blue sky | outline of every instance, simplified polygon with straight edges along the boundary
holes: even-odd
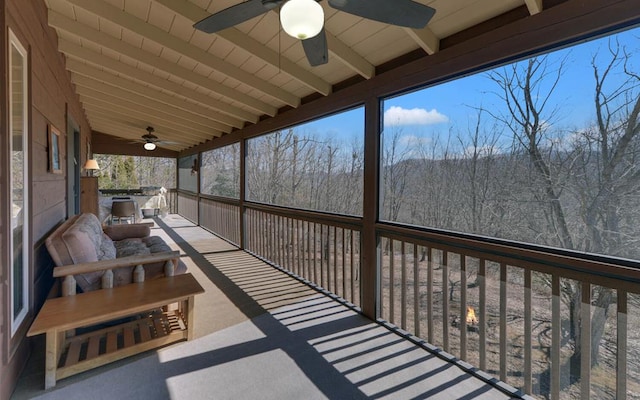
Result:
[[[402,132],[415,136],[428,135],[438,135],[448,132],[452,128],[466,129],[469,122],[475,120],[477,112],[473,107],[481,105],[496,112],[504,109],[504,105],[494,93],[498,87],[483,72],[385,100],[383,107],[386,117],[385,124],[388,130],[390,123],[402,128]],[[609,37],[605,37],[550,53],[549,59],[553,64],[566,57],[565,72],[552,100],[561,111],[554,123],[562,126],[573,127],[585,126],[593,117],[594,79],[593,70],[590,63],[594,54],[600,53],[597,64],[602,65],[607,61]],[[355,136],[362,135],[363,130],[364,110],[360,108],[308,123],[298,127],[299,130],[323,137],[332,137],[349,141]],[[634,72],[640,70],[640,27],[610,36],[617,38],[621,45],[634,54],[633,61]],[[622,74],[611,76],[619,82]]]

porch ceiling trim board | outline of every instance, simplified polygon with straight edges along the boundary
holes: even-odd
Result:
[[[84,100],[91,99],[118,109],[123,109],[149,116],[155,119],[163,120],[174,124],[181,127],[194,135],[201,135],[204,137],[217,136],[221,136],[222,132],[216,130],[193,121],[183,115],[177,114],[169,115],[161,110],[152,107],[148,105],[143,105],[130,100],[126,100],[109,94],[82,86],[77,86],[76,91]]]
[[[249,53],[278,68],[283,72],[302,83],[311,89],[324,95],[329,95],[332,91],[332,85],[284,57],[281,57],[277,52],[273,51],[261,43],[246,35],[236,28],[229,28],[216,33],[216,35],[226,40],[230,43],[239,48],[243,49]],[[188,1],[184,0],[151,0],[188,19],[192,23],[202,20],[210,15],[207,11]]]
[[[298,124],[336,112],[361,105],[370,97],[379,98],[389,96],[406,89],[434,84],[488,66],[497,59],[502,60],[515,59],[563,43],[568,43],[592,34],[640,23],[640,7],[636,7],[634,2],[625,0],[568,0],[524,19],[519,19],[442,49],[437,53],[400,66],[373,78],[352,85],[332,94],[301,105],[298,109],[285,112],[208,143],[180,152],[181,156],[208,150],[236,142],[241,139],[254,137]]]
[[[272,116],[276,114],[276,107],[239,92],[232,88],[186,68],[181,67],[174,63],[101,32],[50,10],[49,15],[49,24],[56,29],[64,31],[81,39],[86,40],[130,58],[148,66],[165,72],[180,78],[244,105],[257,111]],[[64,42],[68,44],[63,48],[74,51],[72,46],[91,51],[61,38],[60,43]],[[62,51],[62,45],[58,44]]]
[[[223,74],[237,82],[248,86],[280,102],[293,107],[299,107],[301,99],[296,96],[245,71],[201,49],[170,34],[163,30],[117,8],[101,0],[67,0],[68,2],[121,27],[144,37],[156,43],[215,70]]]
[[[213,108],[219,111],[238,118],[254,123],[260,120],[258,116],[238,107],[225,103],[210,96],[152,74],[146,72],[111,58],[81,47],[64,40],[59,40],[59,50],[63,53],[75,59],[67,59],[67,68],[73,72],[82,73],[81,69],[85,61],[99,67],[103,67],[113,72],[128,76],[133,79],[193,100]]]
[[[136,104],[142,104],[155,110],[161,111],[168,114],[174,115],[202,126],[208,128],[227,133],[232,130],[229,126],[196,114],[192,113],[181,108],[174,107],[165,103],[128,91],[101,82],[81,75],[73,74],[72,81],[79,88],[87,89],[101,93]]]

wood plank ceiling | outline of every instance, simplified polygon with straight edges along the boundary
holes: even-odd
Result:
[[[335,85],[353,78],[370,79],[376,74],[376,67],[410,53],[423,52],[424,57],[439,51],[440,40],[524,6],[531,15],[542,10],[542,0],[416,0],[436,9],[436,14],[425,29],[417,30],[398,27],[360,18],[335,10],[322,0],[329,51],[329,63],[315,67],[309,66],[300,42],[281,32],[277,10],[215,34],[207,34],[193,29],[193,23],[211,14],[241,2],[239,0],[45,0],[49,9],[48,24],[58,32],[58,49],[66,55],[66,64],[93,131],[133,141],[140,140],[147,126],[154,127],[155,133],[162,141],[159,146],[170,150],[181,151],[237,130],[260,119],[277,115],[283,109],[296,108],[309,96],[328,96]]]

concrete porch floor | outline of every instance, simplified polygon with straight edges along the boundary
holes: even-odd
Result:
[[[173,249],[180,251],[189,270],[205,289],[206,293],[197,296],[195,304],[195,339],[132,357],[59,381],[55,388],[44,392],[44,335],[34,339],[32,355],[11,399],[304,399],[498,399],[510,397],[501,391],[375,322],[367,319],[335,299],[311,288],[177,215],[170,215],[156,223],[153,234],[164,237]]]

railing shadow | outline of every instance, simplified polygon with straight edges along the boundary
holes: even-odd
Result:
[[[282,286],[283,280],[270,280],[269,276],[280,278],[282,273],[243,251],[205,254],[200,254],[176,232],[165,226],[160,220],[159,224],[213,283],[217,285],[238,309],[242,311],[263,336],[259,338],[169,361],[162,364],[161,371],[179,371],[183,374],[222,364],[250,359],[255,356],[275,351],[284,352],[323,395],[329,398],[426,398],[451,389],[453,398],[471,399],[485,395],[489,391],[499,391],[401,337],[343,305],[303,285]],[[255,269],[254,273],[245,274],[239,266],[243,264],[246,269]],[[256,269],[261,266],[269,273]]]

